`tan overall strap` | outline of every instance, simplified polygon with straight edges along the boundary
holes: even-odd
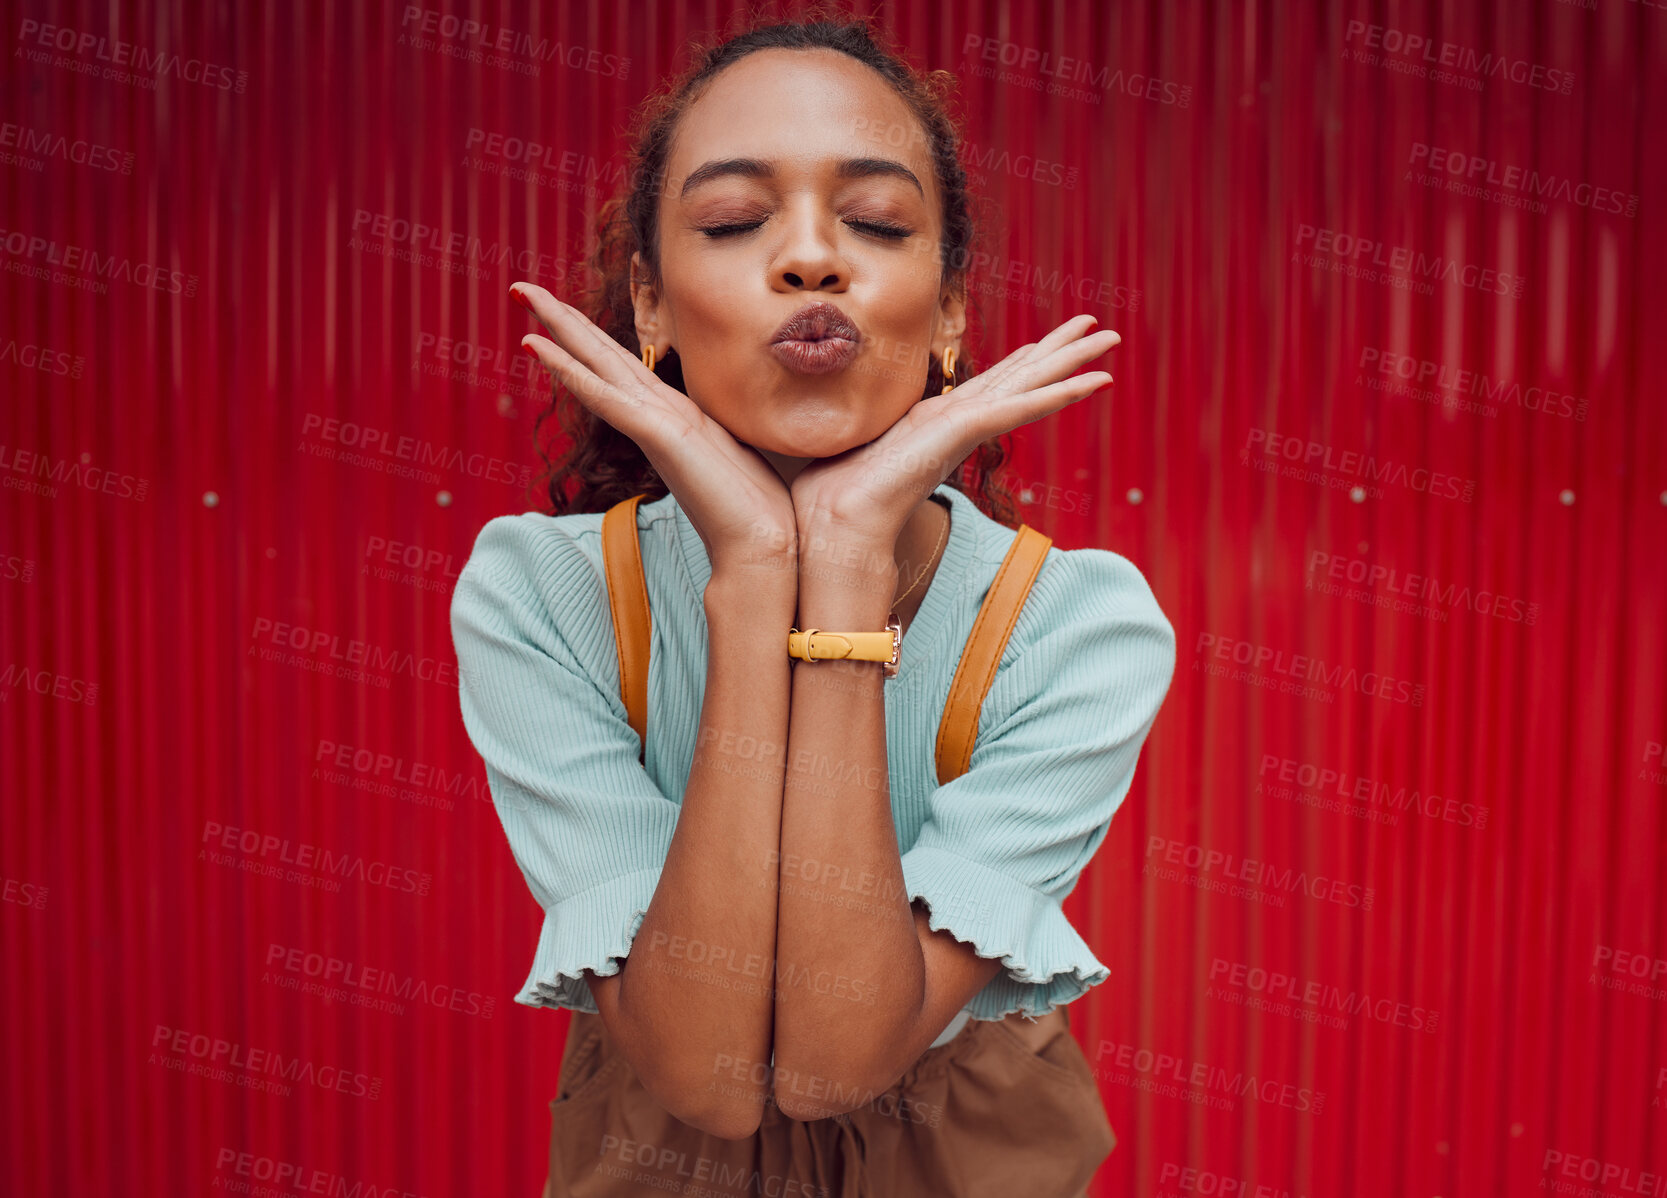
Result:
[[[937,738],[936,761],[939,784],[943,786],[967,771],[977,734],[981,707],[1015,623],[1052,542],[1049,537],[1030,526],[1020,526],[980,608],[952,681]]]
[[[639,736],[639,758],[645,760],[648,676],[651,638],[651,619],[635,513],[642,494],[617,502],[604,515],[601,539],[611,615],[614,627],[623,701],[630,726]]]

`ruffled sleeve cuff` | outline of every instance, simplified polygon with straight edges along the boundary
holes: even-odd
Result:
[[[546,910],[533,966],[523,989],[514,997],[517,1003],[533,1007],[567,1008],[597,1015],[598,1011],[588,983],[580,975],[587,968],[599,976],[616,975],[622,968],[616,958],[626,958],[649,907],[660,878],[661,867],[657,865],[615,878],[564,900]]]
[[[995,1020],[1017,1010],[1038,1018],[1057,1006],[1071,1003],[1110,975],[1067,919],[1058,901],[985,865],[940,849],[921,845],[904,854],[901,861],[908,898],[924,900],[930,906],[929,927],[948,931],[959,941],[971,943],[980,958],[1000,958],[1005,968],[966,1005],[974,1020]]]

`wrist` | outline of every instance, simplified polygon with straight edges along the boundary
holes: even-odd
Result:
[[[869,536],[837,536],[823,526],[815,530],[801,530],[796,574],[800,615],[805,615],[808,606],[819,611],[831,608],[878,612],[881,627],[897,590],[899,571],[895,555],[895,540],[884,543]]]
[[[790,621],[797,601],[798,583],[795,564],[790,562],[756,563],[746,566],[715,568],[703,592],[703,604],[709,628],[718,625],[750,626],[756,629]]]
[[[898,588],[898,571],[894,562],[888,568],[865,571],[822,564],[801,561],[797,599],[797,626],[818,627],[834,631],[876,631],[884,627]]]
[[[794,532],[768,537],[752,543],[725,546],[716,551],[709,550],[708,555],[713,577],[734,575],[740,577],[785,573],[791,574],[796,567],[798,556],[797,536]]]
[[[799,557],[842,561],[854,559],[893,561],[900,530],[885,530],[867,526],[856,526],[821,514],[801,520],[796,527],[796,549]]]

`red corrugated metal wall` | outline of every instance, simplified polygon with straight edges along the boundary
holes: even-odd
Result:
[[[1663,1194],[1667,1169],[1667,942],[1659,868],[1667,794],[1667,429],[1660,379],[1667,9],[1651,1],[1448,4],[892,4],[882,19],[918,62],[960,75],[972,181],[996,214],[980,264],[986,362],[1083,310],[1122,332],[1114,390],[1029,429],[1015,443],[1030,519],[1067,547],[1110,546],[1139,563],[1178,630],[1181,662],[1129,800],[1067,909],[1114,976],[1072,1010],[1119,1136],[1096,1193],[1298,1195]],[[416,4],[6,4],[0,234],[0,537],[1,964],[5,1035],[0,1186],[7,1194],[204,1193],[260,1181],[431,1196],[539,1191],[565,1016],[513,1006],[539,927],[458,716],[449,591],[483,521],[534,507],[532,422],[544,396],[514,349],[530,323],[505,290],[522,276],[562,289],[610,176],[628,111],[731,6]],[[462,20],[562,44],[562,56],[484,55]],[[474,264],[458,237],[509,247],[531,268]]]

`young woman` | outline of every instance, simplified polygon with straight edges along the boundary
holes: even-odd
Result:
[[[457,585],[452,609],[465,726],[482,756],[509,845],[546,917],[521,1003],[575,1011],[553,1108],[549,1195],[638,1193],[1076,1195],[1114,1145],[1092,1070],[1067,1028],[1064,1007],[1108,976],[1060,907],[1105,836],[1175,669],[1174,633],[1137,568],[1105,549],[1048,550],[983,701],[968,769],[940,786],[934,744],[958,658],[1015,531],[996,438],[1101,390],[1112,377],[1085,368],[1120,341],[1082,314],[974,375],[963,352],[972,224],[954,128],[935,89],[854,22],[817,21],[757,28],[716,45],[642,112],[628,195],[608,210],[596,263],[605,281],[584,312],[529,280],[511,288],[543,328],[522,343],[554,377],[572,446],[550,480],[552,513],[497,517],[484,527]],[[602,511],[632,495],[653,626],[647,729],[641,742],[627,721],[601,549]],[[785,651],[790,628],[881,632],[894,612],[903,635],[895,677],[881,661],[795,660]]]

